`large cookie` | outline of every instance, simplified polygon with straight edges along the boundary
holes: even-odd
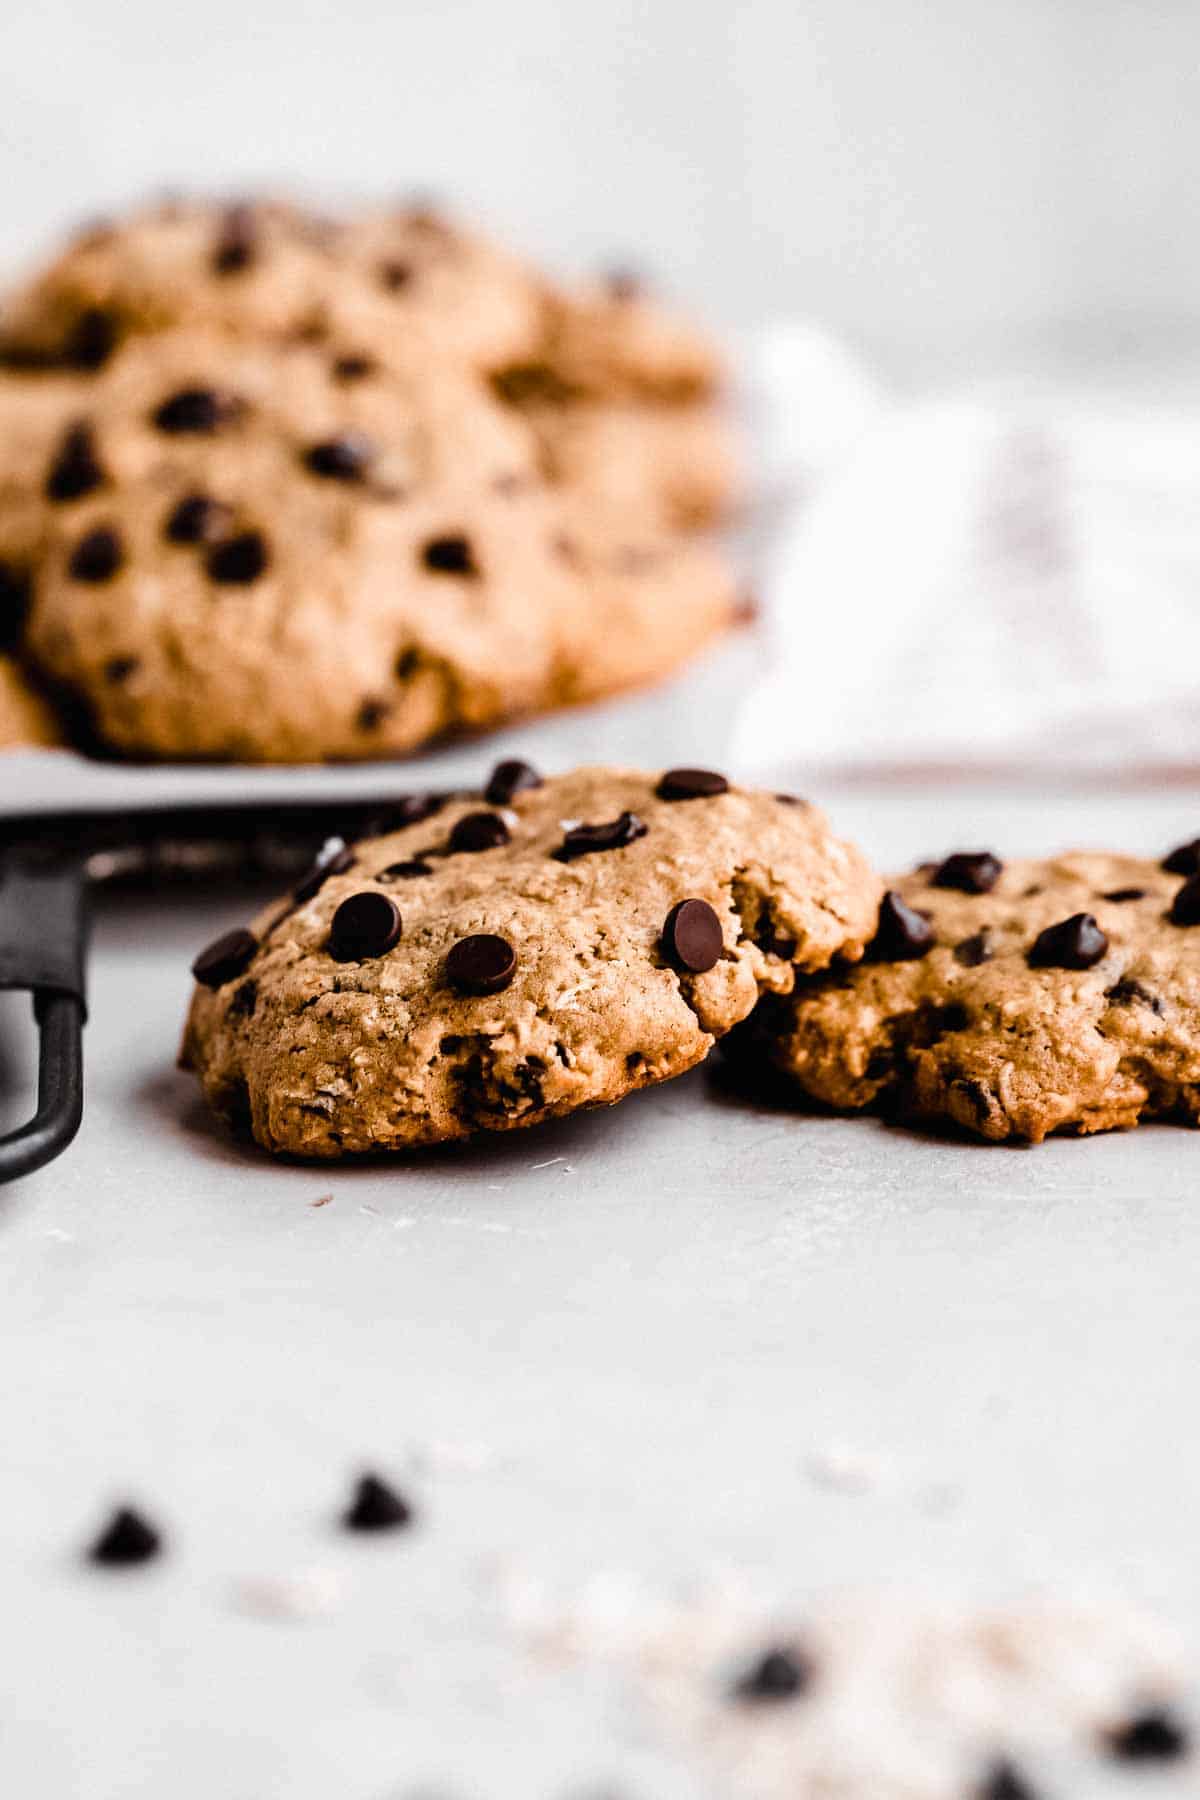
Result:
[[[897,880],[883,901],[875,938],[862,964],[800,984],[792,998],[763,1006],[749,1038],[813,1097],[842,1108],[884,1107],[912,1119],[951,1121],[990,1140],[1039,1140],[1060,1129],[1086,1133],[1133,1125],[1145,1117],[1200,1122],[1200,844],[1175,850],[1162,864],[1126,856],[1083,852],[1044,861],[999,862],[986,853],[959,853]]]
[[[182,1054],[219,1112],[247,1121],[258,1141],[270,1149],[319,1156],[411,1146],[526,1125],[602,1103],[687,1071],[767,992],[787,992],[796,975],[860,953],[878,904],[878,884],[857,851],[833,837],[821,814],[803,804],[735,789],[703,771],[674,771],[663,777],[595,768],[543,782],[519,763],[499,767],[482,796],[410,806],[420,821],[342,850],[336,842],[293,898],[203,953]]]
[[[449,729],[486,727],[508,716],[593,697],[664,674],[732,619],[734,584],[720,559],[544,482],[530,429],[463,369],[401,362],[349,367],[320,344],[269,345],[213,332],[178,331],[132,340],[65,405],[58,376],[14,467],[0,450],[0,557],[11,585],[32,585],[23,650],[41,673],[83,700],[103,743],[136,755],[290,761],[394,755]]]

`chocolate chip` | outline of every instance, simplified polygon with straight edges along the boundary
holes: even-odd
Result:
[[[1164,858],[1161,865],[1165,871],[1185,876],[1200,874],[1200,837],[1179,845]]]
[[[1139,1004],[1148,1006],[1156,1015],[1161,1016],[1163,1012],[1162,1002],[1152,991],[1136,980],[1128,977],[1123,977],[1106,991],[1105,997],[1112,1005],[1123,1006]]]
[[[235,928],[219,936],[201,952],[192,964],[191,973],[200,984],[214,990],[243,973],[258,951],[258,939],[247,928]]]
[[[313,445],[305,452],[304,461],[310,472],[319,477],[344,481],[357,481],[363,478],[376,454],[375,444],[364,434],[350,429]]]
[[[512,980],[516,967],[516,954],[511,944],[503,937],[493,934],[474,934],[456,942],[447,954],[445,968],[449,983],[461,993],[472,995],[484,995],[496,993],[507,987]]]
[[[434,572],[472,577],[478,576],[479,572],[469,540],[463,535],[447,535],[427,541],[421,553],[425,567]]]
[[[399,259],[393,259],[380,264],[378,272],[380,281],[384,288],[391,292],[398,292],[411,284],[415,274],[413,263]]]
[[[104,473],[97,458],[92,428],[85,422],[78,422],[68,428],[47,476],[45,491],[48,498],[56,502],[72,501],[92,491],[104,482]]]
[[[994,1763],[984,1776],[976,1791],[977,1800],[1038,1800],[1037,1793],[1013,1763],[1005,1758]]]
[[[480,811],[464,815],[456,822],[449,835],[448,848],[451,853],[465,852],[476,853],[498,847],[510,841],[510,833],[504,821],[498,814]]]
[[[395,661],[394,673],[397,680],[403,682],[411,680],[422,665],[422,653],[414,646],[410,646],[400,652]]]
[[[990,852],[958,852],[950,855],[937,866],[931,877],[931,885],[940,888],[957,890],[969,894],[980,895],[992,891],[1002,872],[1003,864]]]
[[[927,915],[910,907],[898,892],[890,890],[885,893],[880,906],[876,933],[868,951],[875,960],[890,961],[916,960],[926,955],[935,943],[935,928]]]
[[[1179,889],[1174,898],[1168,915],[1171,922],[1180,926],[1194,926],[1200,923],[1200,874],[1188,879]]]
[[[1186,1727],[1165,1708],[1155,1708],[1136,1715],[1110,1733],[1107,1741],[1111,1756],[1124,1761],[1167,1761],[1184,1757],[1190,1752],[1190,1735]]]
[[[484,797],[492,806],[508,806],[517,794],[539,788],[543,785],[542,777],[529,763],[515,759],[500,761],[493,771],[484,790]]]
[[[112,685],[121,685],[141,666],[138,657],[127,656],[113,658],[106,662],[103,672],[105,681]]]
[[[337,358],[332,365],[331,373],[334,379],[340,382],[351,382],[366,378],[374,372],[376,366],[372,358],[359,354],[348,354]]]
[[[667,801],[677,801],[718,796],[727,793],[729,784],[722,774],[707,770],[692,768],[675,768],[664,772],[655,790],[657,797]]]
[[[233,518],[232,509],[201,493],[192,493],[180,500],[169,514],[164,527],[164,535],[169,541],[181,544],[213,543],[226,535]]]
[[[249,1018],[255,1013],[259,990],[257,980],[250,978],[240,984],[233,993],[228,1008],[230,1016]]]
[[[734,1681],[733,1694],[737,1700],[752,1703],[774,1703],[794,1699],[802,1695],[811,1685],[813,1670],[808,1658],[793,1648],[775,1647],[765,1651]]]
[[[123,1507],[116,1510],[87,1552],[88,1560],[98,1565],[113,1567],[132,1566],[153,1559],[162,1550],[162,1538],[158,1529],[133,1508]]]
[[[401,936],[402,922],[400,911],[390,897],[373,891],[364,891],[347,898],[337,908],[330,923],[329,952],[337,961],[357,961],[383,955],[395,945]]]
[[[216,430],[240,411],[240,403],[233,397],[213,389],[194,387],[179,390],[162,402],[153,415],[153,422],[160,431],[173,434],[207,434]]]
[[[0,649],[11,650],[17,646],[23,631],[30,599],[29,577],[22,571],[0,560]]]
[[[304,904],[315,896],[330,877],[346,872],[355,865],[356,857],[340,836],[333,836],[325,840],[308,871],[293,890],[293,898],[297,904]]]
[[[977,967],[990,960],[994,953],[991,934],[986,927],[961,941],[955,946],[954,953],[956,959],[963,967]]]
[[[97,527],[85,535],[74,548],[68,565],[69,573],[73,578],[90,583],[102,583],[112,578],[121,567],[124,557],[121,540],[116,530],[110,527]]]
[[[391,708],[388,702],[376,697],[367,697],[360,704],[355,718],[356,729],[362,732],[372,732],[378,730],[390,714]]]
[[[237,535],[213,546],[206,559],[206,568],[211,579],[222,584],[247,585],[258,579],[269,564],[269,554],[262,533],[252,530]]]
[[[1085,970],[1097,964],[1107,952],[1109,945],[1108,937],[1099,926],[1093,915],[1081,912],[1042,931],[1028,953],[1029,967],[1051,967],[1072,970]]]
[[[341,1522],[344,1528],[352,1531],[371,1532],[396,1529],[409,1525],[413,1518],[413,1509],[404,1497],[374,1474],[366,1474],[358,1481],[350,1504],[342,1516]]]
[[[379,872],[375,878],[377,881],[416,879],[433,873],[432,865],[420,858],[412,858],[391,864]]]
[[[99,308],[87,308],[79,315],[64,346],[64,361],[78,369],[95,370],[107,361],[116,345],[118,336],[117,323],[111,315]]]
[[[569,862],[589,854],[618,849],[626,846],[647,833],[648,827],[636,814],[625,810],[613,821],[594,824],[581,824],[567,831],[560,847],[551,854],[560,862]]]
[[[239,205],[228,209],[222,217],[212,261],[215,272],[224,276],[244,271],[255,260],[259,245],[259,231],[257,218],[252,207]]]
[[[1145,897],[1147,890],[1137,887],[1126,887],[1112,890],[1102,893],[1100,897],[1107,902],[1119,904],[1137,901]]]
[[[720,919],[710,904],[703,900],[693,898],[680,901],[668,914],[663,927],[661,941],[664,954],[676,968],[695,973],[705,973],[719,961],[723,947],[723,934]]]

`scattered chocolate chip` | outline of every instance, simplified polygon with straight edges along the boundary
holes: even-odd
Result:
[[[85,535],[76,545],[69,560],[69,574],[75,579],[91,583],[102,583],[112,578],[119,570],[123,561],[123,548],[118,532],[112,527],[96,527]]]
[[[1013,1763],[1005,1758],[995,1762],[985,1775],[976,1792],[977,1800],[1038,1800],[1037,1793]]]
[[[723,947],[723,934],[720,919],[710,904],[700,899],[690,898],[679,902],[668,914],[663,927],[661,940],[664,955],[676,968],[695,973],[703,973],[714,967],[720,958]]]
[[[479,572],[469,540],[463,535],[447,535],[430,540],[425,545],[421,554],[424,565],[433,572],[475,577]]]
[[[1072,970],[1085,970],[1097,964],[1107,952],[1110,942],[1092,914],[1081,912],[1042,931],[1029,951],[1028,960],[1030,967],[1051,967]]]
[[[99,368],[107,361],[116,345],[118,336],[117,323],[111,315],[99,308],[87,308],[78,316],[64,347],[64,360],[73,367],[91,371]]]
[[[994,953],[991,934],[986,927],[963,940],[955,946],[954,953],[956,959],[963,967],[977,967],[990,960]]]
[[[403,682],[411,680],[416,674],[422,663],[422,654],[415,646],[409,646],[397,655],[394,667],[394,673],[397,680]]]
[[[484,790],[484,798],[492,806],[508,806],[518,794],[539,788],[543,785],[542,776],[528,763],[517,759],[503,760],[495,767]]]
[[[811,803],[806,799],[791,793],[777,792],[772,796],[776,801],[789,806],[808,807]]]
[[[94,435],[90,424],[81,421],[71,425],[65,433],[47,477],[45,491],[48,498],[56,502],[72,501],[92,491],[104,482],[104,473],[96,455]]]
[[[394,863],[381,870],[374,879],[379,881],[415,879],[433,873],[432,865],[420,858],[413,858]]]
[[[356,727],[359,731],[367,733],[377,731],[389,715],[391,708],[387,701],[376,697],[367,697],[360,703],[355,721]]]
[[[338,357],[332,364],[331,372],[334,379],[340,382],[352,382],[366,378],[374,373],[376,365],[372,359],[362,354],[348,354]]]
[[[227,535],[233,516],[231,508],[201,493],[192,493],[180,500],[171,511],[164,526],[164,535],[169,541],[181,544],[213,543]]]
[[[30,587],[28,575],[10,564],[0,561],[0,649],[11,650],[17,646],[23,630],[30,600]]]
[[[113,658],[106,662],[103,672],[105,681],[112,685],[121,685],[141,666],[138,657],[127,656]]]
[[[1157,1015],[1162,1016],[1163,1006],[1161,1000],[1143,984],[1132,978],[1123,977],[1107,990],[1104,997],[1112,1004],[1117,1006],[1146,1005]]]
[[[373,891],[364,891],[349,897],[339,905],[331,921],[329,944],[330,953],[337,961],[357,961],[383,955],[394,946],[401,936],[402,922],[400,911],[390,897]]]
[[[657,797],[666,801],[677,801],[718,796],[727,793],[729,785],[727,779],[717,772],[693,768],[673,768],[663,774],[655,790]]]
[[[567,831],[560,847],[551,854],[560,862],[569,862],[589,854],[618,849],[626,846],[647,833],[648,827],[636,814],[625,810],[613,821],[595,824],[581,824]]]
[[[304,461],[310,472],[319,477],[344,481],[358,481],[364,477],[376,455],[375,445],[365,434],[351,429],[312,445],[304,454]]]
[[[459,992],[470,995],[489,995],[500,991],[509,985],[516,970],[516,955],[511,943],[497,934],[474,934],[456,942],[447,954],[445,966],[448,981]]]
[[[371,1532],[396,1529],[409,1525],[413,1519],[413,1509],[405,1498],[376,1475],[367,1473],[357,1482],[351,1502],[342,1516],[341,1522],[344,1528],[352,1531]]]
[[[884,961],[916,960],[926,955],[935,944],[935,931],[929,916],[909,906],[898,892],[890,890],[885,893],[880,906],[876,933],[868,951],[875,960]]]
[[[162,1550],[162,1538],[158,1529],[134,1509],[123,1506],[116,1511],[87,1551],[88,1560],[98,1565],[113,1567],[131,1566],[151,1560]]]
[[[380,264],[378,272],[380,281],[384,288],[391,292],[397,292],[409,286],[414,279],[415,269],[411,262],[399,259],[393,259]]]
[[[1200,837],[1179,845],[1164,858],[1161,865],[1165,871],[1185,876],[1200,874]]]
[[[498,814],[480,811],[463,815],[454,825],[447,840],[449,853],[469,852],[476,853],[492,849],[510,841],[510,833],[504,821]]]
[[[172,434],[206,434],[214,431],[237,414],[241,405],[235,398],[212,389],[193,387],[179,390],[162,402],[153,415],[153,422],[160,431]]]
[[[1147,890],[1134,886],[1111,890],[1103,893],[1099,897],[1108,902],[1119,904],[1137,901],[1145,897]]]
[[[792,1648],[774,1647],[761,1654],[736,1680],[732,1689],[735,1699],[750,1703],[773,1703],[794,1699],[802,1695],[811,1685],[813,1670],[808,1658]]]
[[[241,272],[250,266],[257,256],[260,233],[254,209],[246,205],[237,205],[229,208],[222,217],[212,259],[215,272],[223,276]]]
[[[222,584],[247,585],[258,579],[268,566],[269,556],[265,540],[260,532],[252,530],[234,536],[214,545],[207,556],[206,565],[210,578]]]
[[[940,888],[957,890],[968,894],[979,895],[992,891],[1002,872],[1003,864],[990,852],[958,852],[950,855],[937,866],[931,877],[931,885]]]
[[[228,1009],[231,1016],[247,1018],[252,1017],[256,1009],[259,990],[257,981],[250,977],[236,988],[230,1000]]]
[[[1190,1750],[1190,1735],[1186,1727],[1165,1708],[1156,1708],[1136,1715],[1110,1733],[1107,1740],[1110,1753],[1116,1759],[1126,1761],[1161,1761],[1174,1760],[1188,1755]]]
[[[192,964],[191,973],[200,984],[215,990],[244,972],[258,951],[259,943],[253,933],[245,928],[235,928],[219,936],[201,952]]]
[[[325,840],[308,871],[293,890],[293,899],[298,904],[304,904],[314,897],[329,878],[347,871],[356,864],[356,856],[338,835]]]
[[[1179,888],[1174,898],[1168,915],[1171,922],[1180,926],[1194,926],[1200,923],[1200,875],[1194,875]]]

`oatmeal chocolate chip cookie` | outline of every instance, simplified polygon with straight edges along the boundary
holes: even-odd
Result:
[[[731,787],[708,771],[676,770],[663,777],[597,768],[543,781],[526,765],[502,764],[480,796],[407,803],[401,828],[349,846],[330,845],[296,895],[203,951],[182,1053],[217,1111],[248,1123],[258,1142],[270,1149],[317,1156],[407,1147],[533,1124],[680,1074],[705,1058],[714,1041],[750,1012],[761,992],[788,992],[797,973],[860,954],[878,905],[878,884],[857,851],[836,839],[816,810]]]
[[[915,1120],[949,1120],[988,1139],[1037,1141],[1062,1128],[1084,1133],[1134,1125],[1144,1117],[1200,1123],[1200,883],[1188,858],[1195,846],[1183,846],[1162,864],[1115,854],[1076,853],[1045,861],[1001,862],[989,852],[960,852],[896,880],[882,902],[873,940],[861,965],[803,982],[786,1001],[765,1003],[747,1034],[746,1047],[765,1053],[811,1096],[841,1108],[881,1106]]]
[[[29,684],[19,667],[10,656],[0,653],[0,749],[39,746],[53,746],[62,743],[62,736],[52,712],[43,698]]]

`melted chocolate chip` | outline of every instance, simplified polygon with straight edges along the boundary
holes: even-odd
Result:
[[[727,793],[729,785],[727,779],[717,772],[693,768],[675,768],[664,772],[655,790],[657,797],[667,801],[676,801],[714,797]]]
[[[191,967],[191,973],[198,983],[214,990],[243,973],[257,953],[259,946],[257,938],[247,928],[236,928],[223,934],[206,947],[197,957]]]
[[[991,852],[958,852],[950,855],[937,866],[931,877],[931,885],[940,888],[957,890],[968,894],[979,895],[992,891],[1001,874],[1003,865]]]
[[[510,833],[504,821],[498,814],[480,811],[466,814],[457,821],[449,834],[448,849],[450,853],[468,852],[475,853],[493,849],[510,841]]]
[[[259,990],[257,980],[250,978],[240,984],[233,993],[228,1008],[230,1016],[242,1018],[252,1017],[256,1009]]]
[[[426,543],[422,551],[422,560],[426,568],[433,572],[471,577],[477,577],[479,572],[469,540],[463,535],[447,535],[433,539]]]
[[[88,1560],[100,1566],[127,1567],[146,1562],[157,1556],[162,1548],[162,1538],[157,1528],[132,1508],[122,1507],[116,1511],[87,1551]]]
[[[334,836],[327,839],[318,852],[310,868],[293,890],[293,898],[297,904],[304,904],[315,896],[330,877],[346,872],[355,865],[356,857],[341,837]]]
[[[625,810],[613,821],[595,824],[581,824],[567,831],[560,847],[551,854],[560,862],[569,862],[585,855],[619,849],[646,835],[648,828],[636,814]]]
[[[172,434],[207,434],[213,432],[238,413],[241,404],[233,397],[213,389],[193,387],[179,390],[162,402],[153,415],[153,422],[160,431]]]
[[[413,263],[399,259],[392,259],[380,264],[378,272],[381,284],[388,292],[398,292],[412,284],[415,274]]]
[[[870,956],[879,961],[902,961],[923,958],[935,944],[935,929],[927,915],[909,906],[898,892],[890,890],[885,893],[880,906],[876,933],[869,948]]]
[[[124,558],[123,546],[116,530],[110,527],[97,527],[85,535],[74,548],[68,564],[69,573],[74,579],[97,584],[111,579],[121,568]]]
[[[222,217],[212,259],[215,272],[223,276],[240,273],[250,266],[257,256],[260,235],[257,218],[253,209],[245,205],[229,207]]]
[[[1109,941],[1092,914],[1081,912],[1042,931],[1027,955],[1030,967],[1050,967],[1071,970],[1085,970],[1094,966],[1108,953]]]
[[[1114,1006],[1145,1005],[1157,1015],[1161,1016],[1163,1012],[1162,1002],[1151,990],[1134,978],[1123,977],[1107,990],[1104,997]]]
[[[1171,922],[1180,926],[1188,927],[1200,924],[1200,875],[1195,875],[1183,884],[1174,897],[1168,916]]]
[[[117,343],[118,331],[116,322],[110,314],[99,308],[88,308],[83,311],[75,323],[64,346],[64,360],[75,368],[92,371],[102,366],[109,358]]]
[[[1191,1744],[1188,1729],[1165,1708],[1155,1708],[1136,1715],[1108,1735],[1108,1747],[1113,1758],[1124,1761],[1163,1761],[1179,1759],[1189,1754]]]
[[[540,788],[543,784],[542,777],[529,763],[515,759],[501,761],[493,771],[484,790],[484,799],[493,806],[508,806],[518,794]]]
[[[185,544],[213,543],[226,536],[232,521],[232,509],[201,493],[192,493],[180,500],[169,514],[164,527],[164,536],[171,542]]]
[[[269,565],[269,555],[265,540],[260,532],[251,530],[227,539],[213,546],[206,559],[206,567],[210,578],[222,584],[247,585],[258,579]]]
[[[412,858],[391,864],[378,873],[375,879],[380,881],[416,879],[433,873],[432,865],[420,858]]]
[[[90,424],[81,421],[70,426],[64,436],[48,474],[45,486],[46,497],[55,502],[73,501],[101,486],[105,477],[96,453],[94,436]]]
[[[721,922],[713,907],[704,900],[692,898],[679,902],[668,914],[663,927],[661,940],[664,956],[678,969],[694,973],[703,973],[714,967],[720,958],[724,946]]]
[[[1126,887],[1112,890],[1102,893],[1100,897],[1107,902],[1119,904],[1133,902],[1144,898],[1147,890],[1137,887]]]
[[[376,366],[372,358],[359,354],[348,354],[337,358],[332,365],[331,373],[334,379],[340,382],[352,382],[369,377],[374,371]]]
[[[990,960],[994,953],[991,934],[986,927],[978,932],[961,941],[955,946],[954,953],[956,959],[963,967],[977,967]]]
[[[413,1509],[403,1496],[374,1474],[366,1474],[358,1481],[350,1504],[342,1516],[341,1522],[344,1528],[351,1531],[372,1532],[396,1529],[409,1525],[413,1518]]]
[[[1200,837],[1179,845],[1164,858],[1161,865],[1165,871],[1184,876],[1200,875]]]
[[[813,1671],[810,1660],[793,1647],[773,1647],[763,1653],[734,1681],[733,1694],[737,1700],[752,1703],[772,1703],[792,1700],[804,1694],[812,1683]]]
[[[1014,1764],[1009,1759],[1001,1759],[994,1763],[985,1775],[977,1790],[977,1800],[1038,1800],[1037,1793]]]
[[[304,461],[310,472],[319,477],[349,482],[362,480],[376,455],[375,445],[364,433],[348,430],[315,444],[305,452]]]
[[[364,732],[372,732],[378,730],[390,714],[391,708],[387,701],[376,697],[367,697],[361,702],[356,715],[355,723],[358,730]]]
[[[339,962],[357,961],[383,955],[397,943],[401,935],[402,921],[400,911],[390,897],[374,891],[364,891],[349,897],[339,905],[330,923],[329,952]]]
[[[113,658],[106,662],[103,673],[105,681],[112,685],[122,685],[141,666],[138,657],[127,656]]]
[[[509,985],[516,970],[516,954],[511,944],[503,937],[493,934],[475,934],[462,939],[453,945],[447,955],[445,964],[447,979],[454,988],[466,995],[488,995],[501,991]]]

